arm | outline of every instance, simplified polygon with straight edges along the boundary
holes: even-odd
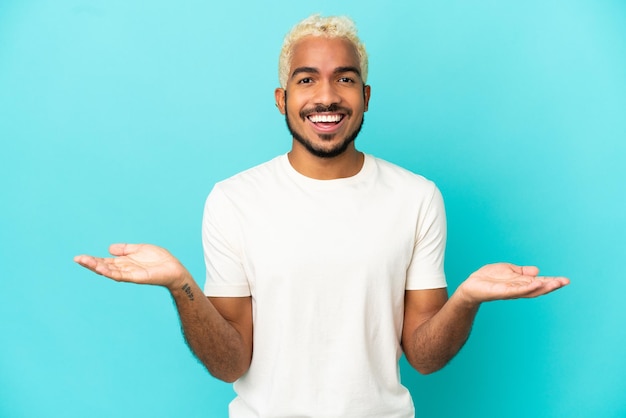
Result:
[[[185,338],[189,346],[196,356],[214,377],[227,382],[233,382],[243,375],[249,368],[252,356],[252,312],[251,297],[235,297],[207,298],[195,282],[192,277],[188,275],[188,279],[182,286],[170,290],[177,307]]]
[[[248,370],[252,355],[252,314],[250,297],[234,298],[206,298],[185,267],[165,249],[151,245],[115,244],[108,249],[115,258],[100,258],[84,255],[73,258],[77,263],[99,274],[118,281],[165,286],[170,292],[177,307],[185,337],[191,349],[212,375],[219,379],[230,382],[235,381]]]
[[[539,277],[537,267],[522,267],[503,263],[483,266],[463,282],[448,301],[446,289],[418,290],[410,290],[405,292],[405,316],[402,335],[402,346],[408,361],[418,371],[425,374],[434,372],[445,366],[461,348],[468,337],[475,317],[481,303],[494,300],[537,297],[551,292],[568,284],[569,280],[563,277]]]

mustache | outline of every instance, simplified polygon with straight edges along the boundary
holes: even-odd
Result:
[[[299,116],[303,119],[307,117],[312,114],[319,113],[342,113],[348,116],[352,115],[351,109],[341,106],[335,103],[334,103],[327,106],[319,104],[314,107],[308,109],[304,109],[299,112]]]

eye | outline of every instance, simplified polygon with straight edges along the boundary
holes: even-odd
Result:
[[[313,79],[310,77],[304,77],[298,81],[298,84],[308,84],[313,82]]]
[[[338,81],[342,83],[355,83],[355,80],[349,77],[340,77]]]

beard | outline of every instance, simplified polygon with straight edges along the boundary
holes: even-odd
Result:
[[[360,124],[340,142],[330,149],[325,148],[315,145],[312,141],[301,134],[289,123],[289,115],[287,109],[287,96],[285,91],[285,118],[288,129],[294,139],[304,146],[306,150],[316,157],[328,159],[336,157],[344,153],[352,142],[354,142],[361,130],[364,120],[363,114]],[[352,115],[352,110],[341,108],[336,105],[332,104],[328,107],[318,106],[314,109],[309,111],[303,110],[298,114],[303,120],[311,113],[333,112],[342,109],[348,117]],[[335,134],[319,134],[318,137],[324,141],[331,141],[335,136]]]

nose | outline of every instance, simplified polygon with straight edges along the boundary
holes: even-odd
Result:
[[[339,104],[342,100],[337,88],[332,81],[327,81],[319,83],[314,100],[316,105],[320,104],[321,105],[328,106],[332,104]]]

